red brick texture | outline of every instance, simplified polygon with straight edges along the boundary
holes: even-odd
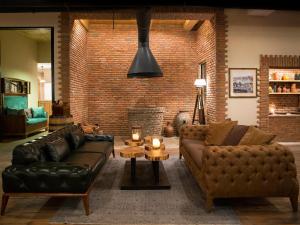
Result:
[[[207,115],[208,123],[211,122],[221,121],[225,119],[226,103],[226,82],[225,78],[226,66],[225,62],[226,52],[226,21],[224,13],[222,10],[219,10],[214,17],[210,20],[205,20],[198,30],[197,34],[196,45],[197,56],[199,63],[206,62],[207,84],[208,82],[206,98]]]
[[[159,78],[133,79],[127,79],[127,72],[137,49],[137,33],[135,24],[117,25],[113,28],[112,24],[100,23],[97,19],[101,19],[101,14],[62,14],[62,34],[61,38],[62,46],[62,83],[63,100],[70,103],[71,111],[76,122],[82,122],[99,123],[104,132],[116,135],[128,135],[127,108],[141,106],[160,106],[165,107],[166,111],[164,118],[168,121],[174,122],[177,113],[182,109],[189,110],[192,116],[196,94],[193,83],[197,76],[199,63],[207,61],[208,88],[207,101],[209,121],[215,121],[224,120],[226,108],[225,99],[226,90],[225,86],[226,24],[223,10],[215,11],[207,10],[207,14],[198,14],[198,18],[208,17],[208,13],[212,16],[202,24],[198,31],[185,31],[181,25],[175,24],[164,25],[160,24],[152,25],[150,35],[150,46],[152,51],[163,71],[164,76]],[[154,17],[166,19],[197,19],[197,12],[187,13],[181,12],[181,14],[160,12],[155,14]],[[77,20],[73,20],[81,18],[88,19],[95,18],[91,21],[87,33]],[[129,19],[131,15],[127,14],[125,18]],[[109,17],[111,14],[103,15]],[[121,14],[116,14],[117,18]]]
[[[182,26],[178,25],[162,25],[152,26],[150,34],[150,47],[164,74],[163,77],[156,78],[130,79],[127,78],[127,72],[135,54],[137,49],[137,36],[136,25],[123,25],[112,30],[112,25],[101,24],[91,21],[89,26],[88,45],[89,90],[89,122],[97,123],[101,124],[101,128],[106,132],[118,135],[124,135],[128,134],[127,109],[130,107],[135,107],[139,106],[144,107],[158,106],[165,107],[166,111],[164,117],[165,121],[174,121],[176,115],[180,109],[193,110],[196,93],[193,83],[197,75],[197,66],[195,53],[192,48],[195,40],[195,32],[188,32],[183,30]]]
[[[286,141],[300,141],[299,129],[297,127],[300,121],[299,117],[269,117],[269,103],[275,103],[278,107],[297,108],[297,101],[298,97],[292,96],[269,96],[269,68],[300,68],[300,56],[284,56],[262,55],[260,58],[260,74],[259,78],[260,82],[260,88],[259,111],[259,125],[262,129],[273,133],[277,135],[277,140]]]
[[[89,102],[88,103],[89,85],[89,76],[87,56],[87,35],[88,33],[86,29],[79,21],[80,20],[75,20],[71,31],[70,50],[73,54],[70,54],[70,105],[70,111],[73,116],[74,121],[80,122],[82,123],[87,122]]]

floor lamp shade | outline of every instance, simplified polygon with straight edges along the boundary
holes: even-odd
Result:
[[[194,86],[198,88],[205,87],[206,85],[206,80],[204,79],[196,79],[194,83]]]

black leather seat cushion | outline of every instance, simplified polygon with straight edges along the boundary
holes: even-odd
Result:
[[[113,149],[113,144],[112,142],[104,141],[86,141],[85,144],[78,148],[75,152],[78,153],[102,153],[105,155],[106,159],[108,159]]]
[[[97,173],[101,168],[104,164],[106,160],[105,155],[106,154],[100,153],[91,153],[88,152],[84,153],[75,153],[71,154],[68,158],[66,158],[64,162],[73,164],[74,165],[78,165],[87,167],[91,168],[93,174]]]
[[[65,192],[70,193],[84,193],[87,189],[92,181],[93,175],[90,167],[82,165],[74,165],[66,163],[60,162],[51,162],[41,163],[33,163],[29,165],[13,165],[8,167],[4,170],[2,174],[3,180],[3,191],[8,193],[11,192],[29,192],[52,193],[61,193]]]

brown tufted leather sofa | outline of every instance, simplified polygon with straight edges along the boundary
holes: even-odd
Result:
[[[186,164],[202,190],[206,198],[206,207],[209,212],[213,205],[213,199],[218,198],[251,197],[289,197],[293,210],[297,212],[298,206],[299,183],[298,185],[296,168],[293,154],[285,147],[276,143],[268,145],[254,145],[248,146],[244,145],[230,146],[205,146],[204,141],[208,131],[208,126],[202,125],[186,125],[181,128],[180,137],[180,159],[183,155]]]

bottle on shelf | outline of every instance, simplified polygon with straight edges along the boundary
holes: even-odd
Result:
[[[279,93],[283,92],[282,91],[282,90],[281,86],[278,86],[277,91]]]

